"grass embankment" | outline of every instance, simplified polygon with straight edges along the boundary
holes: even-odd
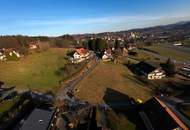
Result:
[[[38,52],[34,52],[23,58],[22,58],[18,61],[10,61],[0,62],[0,73],[1,81],[5,82],[5,84],[12,86],[16,86],[17,89],[29,88],[29,89],[42,91],[55,90],[55,88],[59,86],[59,82],[62,78],[61,76],[57,76],[54,72],[65,65],[67,61],[65,59],[66,49],[64,49],[52,48],[45,51]]]
[[[160,55],[168,58],[170,57],[177,60],[181,61],[185,61],[190,60],[190,58],[189,54],[182,51],[176,50],[163,45],[155,45],[147,47],[146,48],[151,50],[154,51],[158,52]]]

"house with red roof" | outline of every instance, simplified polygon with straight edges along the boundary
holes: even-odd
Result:
[[[88,49],[84,48],[78,48],[74,50],[76,51],[75,52],[73,56],[73,62],[75,63],[79,63],[90,58],[90,53]]]
[[[112,50],[110,48],[104,51],[104,55],[102,56],[102,60],[105,61],[111,61],[113,58],[112,54]]]

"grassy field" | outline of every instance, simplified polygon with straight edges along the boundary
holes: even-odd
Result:
[[[156,45],[147,47],[146,48],[157,52],[161,54],[160,55],[173,58],[174,59],[181,61],[185,61],[190,60],[190,58],[189,54],[182,51],[176,50],[163,45],[164,46],[159,45]]]
[[[59,85],[58,81],[61,80],[61,77],[56,76],[55,73],[56,70],[61,67],[67,62],[64,58],[65,54],[66,54],[66,50],[64,49],[51,48],[46,51],[38,52],[34,52],[23,58],[22,58],[18,61],[10,61],[0,62],[0,81],[6,82],[4,83],[11,86],[16,86],[17,89],[30,88],[28,89],[38,90],[42,91],[55,90],[55,88],[59,86]]]
[[[92,71],[93,72],[77,85],[77,92],[75,92],[78,98],[88,101],[92,103],[105,103],[110,106],[111,108],[107,113],[107,118],[109,125],[109,127],[113,129],[114,130],[124,130],[128,129],[130,130],[134,130],[138,129],[139,125],[140,124],[144,124],[139,120],[140,118],[136,114],[134,110],[127,106],[119,107],[121,106],[115,106],[119,108],[115,108],[117,109],[111,107],[113,105],[126,103],[126,105],[129,101],[129,98],[132,97],[136,99],[140,98],[141,100],[145,101],[149,99],[152,95],[152,91],[145,86],[144,84],[137,80],[127,67],[121,64],[115,64],[111,62],[105,63],[101,63]]]
[[[88,101],[94,103],[104,103],[103,97],[104,97],[107,88],[109,88],[127,95],[127,96],[135,98],[139,98],[143,100],[146,100],[151,97],[151,91],[139,81],[137,80],[127,67],[121,64],[113,64],[112,62],[108,63],[103,63],[101,62],[95,69],[92,73],[77,85],[78,92],[76,92],[76,95],[80,98]]]

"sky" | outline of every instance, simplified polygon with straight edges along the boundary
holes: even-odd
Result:
[[[65,34],[92,33],[105,32],[110,31],[114,31],[127,30],[135,28],[141,28],[159,25],[169,24],[181,21],[185,21],[190,20],[190,0],[0,0],[0,35],[26,35],[35,36],[40,35],[53,36],[57,36]]]

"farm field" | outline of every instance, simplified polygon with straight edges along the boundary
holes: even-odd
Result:
[[[38,52],[34,52],[23,58],[22,58],[18,61],[10,61],[0,62],[0,81],[4,81],[6,85],[12,86],[16,86],[17,89],[29,89],[42,91],[44,92],[50,90],[55,90],[58,86],[59,88],[59,82],[62,78],[56,75],[55,76],[55,71],[59,68],[63,66],[66,62],[65,58],[64,58],[66,53],[66,49],[64,49],[52,48],[45,51]]]

